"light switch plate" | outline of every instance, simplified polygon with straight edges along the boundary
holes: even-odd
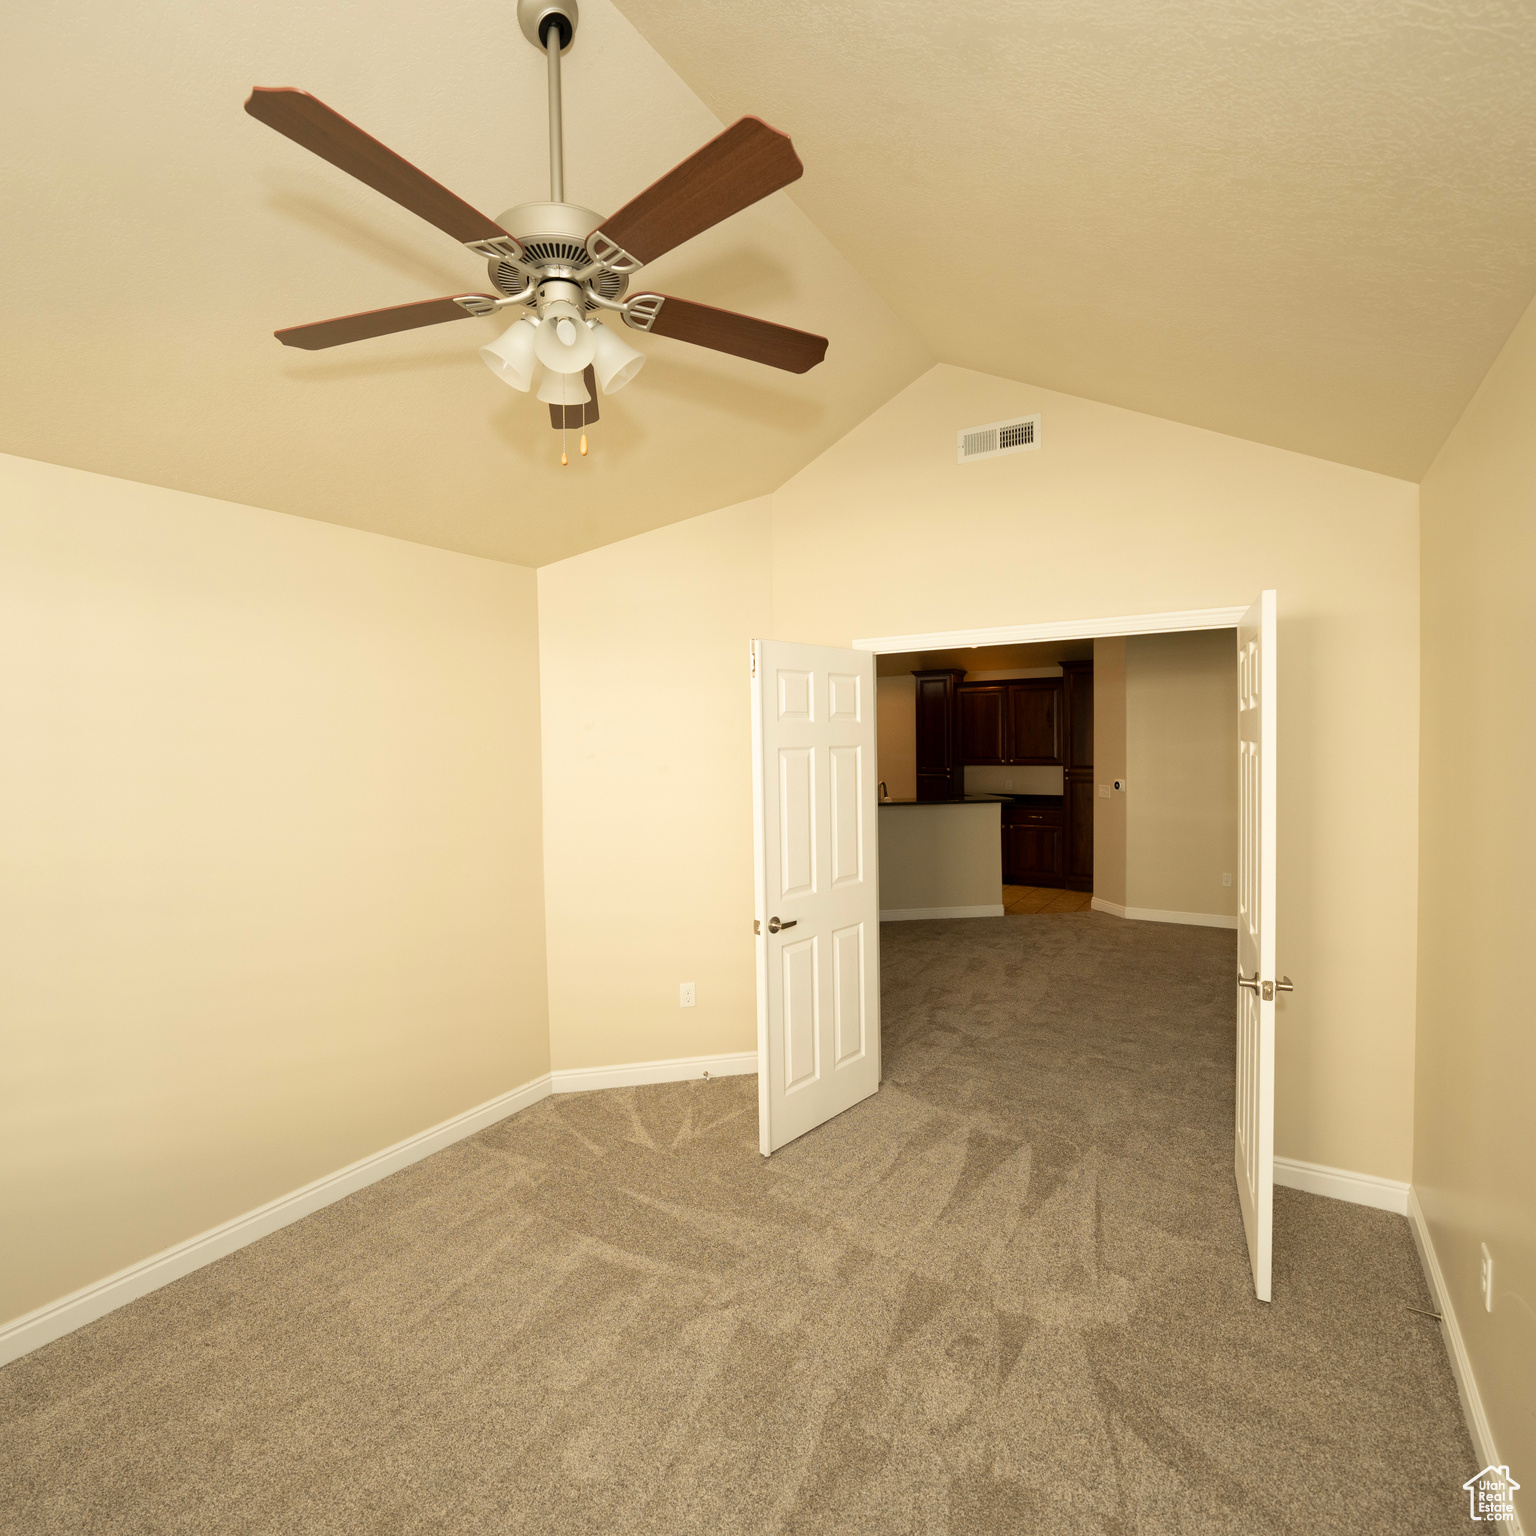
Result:
[[[1111,798],[1111,786],[1107,784],[1102,784],[1098,786],[1098,793],[1100,798]]]

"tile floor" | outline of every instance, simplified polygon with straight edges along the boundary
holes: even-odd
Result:
[[[1092,892],[1004,884],[1003,889],[1003,903],[1006,915],[1027,915],[1090,911]]]

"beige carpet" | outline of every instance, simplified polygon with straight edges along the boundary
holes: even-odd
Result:
[[[1464,1532],[1471,1527],[1459,1483],[1476,1471],[1436,1324],[1405,1307],[1428,1305],[1403,1218],[1285,1191],[1277,1192],[1275,1302],[1252,1300],[1231,1172],[1233,935],[1073,914],[885,927],[886,1085],[876,1097],[766,1162],[757,1153],[753,1078],[555,1098],[163,1290],[0,1371],[0,1526],[8,1533],[810,1533],[1375,1533]]]

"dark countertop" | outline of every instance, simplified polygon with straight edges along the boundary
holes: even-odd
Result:
[[[1051,795],[995,794],[997,795],[973,795],[943,799],[918,800],[914,799],[886,799],[878,802],[880,806],[978,804],[1011,804],[1041,809],[1061,808],[1063,804],[1063,795]]]

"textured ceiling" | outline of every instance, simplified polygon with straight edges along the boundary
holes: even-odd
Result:
[[[310,355],[279,346],[275,327],[485,287],[485,268],[442,234],[246,116],[241,105],[254,83],[308,89],[493,217],[509,204],[548,197],[543,61],[518,32],[511,0],[315,5],[293,0],[162,0],[150,7],[95,0],[7,6],[0,33],[0,315],[0,450],[519,562],[538,564],[771,490],[927,367],[931,355],[782,192],[646,269],[644,284],[829,335],[828,362],[801,378],[659,338],[637,339],[649,361],[633,385],[602,405],[592,456],[562,471],[546,407],[497,383],[475,355],[508,319],[470,320]],[[567,188],[572,200],[610,212],[722,126],[607,0],[583,0],[582,31],[566,62]]]
[[[1528,4],[1425,0],[1083,0],[948,0],[942,5],[901,0],[618,0],[622,10],[720,117],[754,110],[793,135],[809,173],[790,194],[941,360],[1409,478],[1420,477],[1536,288],[1536,13]]]

